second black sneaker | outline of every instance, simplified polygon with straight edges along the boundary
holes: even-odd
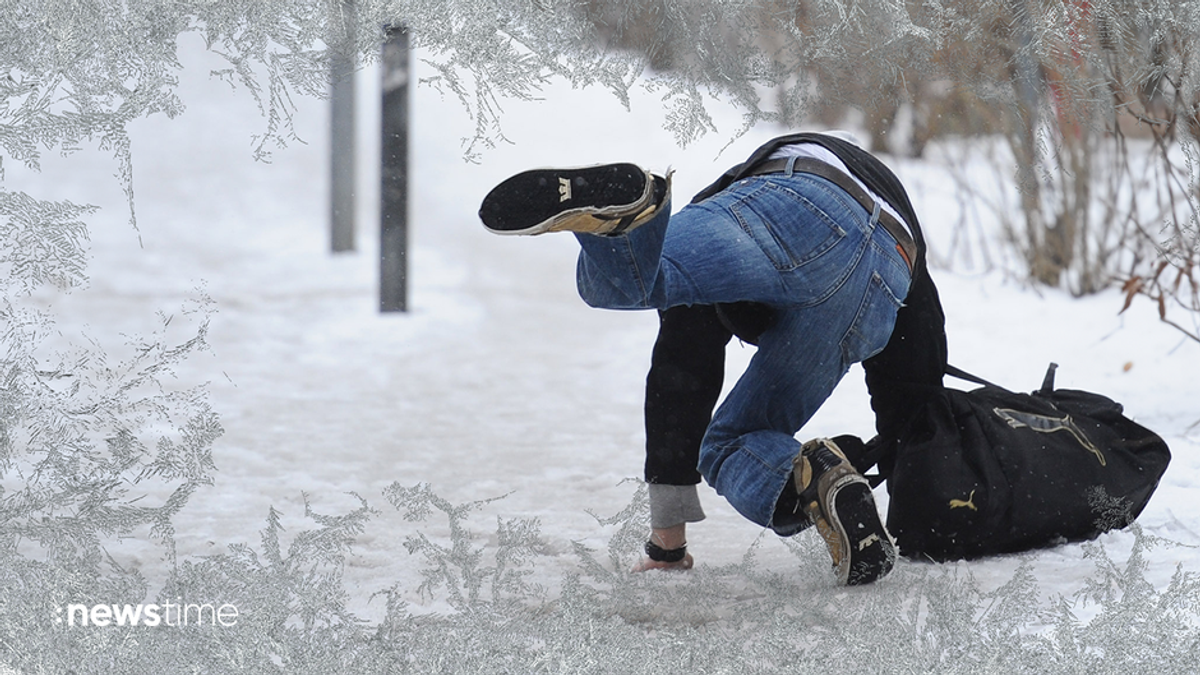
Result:
[[[815,439],[804,444],[794,463],[795,481],[801,504],[828,547],[838,581],[844,585],[860,585],[874,582],[888,574],[894,566],[897,553],[895,544],[880,518],[868,481],[856,471],[833,441],[828,439]]]

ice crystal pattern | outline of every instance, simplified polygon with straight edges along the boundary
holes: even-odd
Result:
[[[357,509],[333,517],[305,509],[312,528],[295,533],[285,551],[278,511],[270,510],[259,547],[233,546],[225,553],[182,562],[158,597],[235,603],[241,614],[235,627],[139,628],[82,631],[14,619],[15,612],[46,609],[45,590],[141,601],[146,583],[135,572],[117,569],[100,574],[58,568],[7,554],[1,581],[7,593],[0,629],[8,661],[18,672],[135,673],[191,662],[195,672],[329,673],[719,673],[823,671],[874,673],[1079,673],[1186,672],[1199,634],[1194,608],[1200,593],[1200,577],[1180,569],[1165,588],[1157,588],[1144,577],[1150,551],[1173,545],[1131,529],[1131,550],[1122,562],[1099,542],[1082,545],[1093,566],[1075,597],[1043,598],[1029,557],[1018,557],[1009,581],[985,591],[964,566],[902,562],[887,580],[868,588],[846,590],[831,583],[821,542],[811,535],[783,541],[766,534],[738,563],[720,566],[701,565],[687,574],[625,572],[639,553],[635,540],[621,533],[645,527],[645,489],[637,489],[628,507],[596,523],[612,536],[604,559],[582,544],[565,554],[577,560],[555,595],[526,579],[550,555],[536,521],[497,518],[493,536],[475,529],[471,516],[502,499],[452,505],[424,485],[392,485],[383,496],[409,522],[421,524],[404,535],[406,546],[424,581],[416,591],[395,585],[376,592],[387,611],[384,620],[371,624],[349,612],[342,574],[354,540],[378,513],[363,500]],[[756,557],[763,546],[785,545],[795,560],[787,569],[760,564]],[[447,610],[430,612],[429,604],[442,604]]]
[[[415,612],[402,586],[379,589],[387,618],[371,625],[349,612],[343,575],[347,554],[376,512],[368,504],[334,517],[305,509],[314,526],[282,544],[280,513],[269,511],[259,547],[237,546],[200,559],[174,560],[171,518],[197,489],[214,479],[210,449],[222,432],[202,387],[178,390],[163,384],[174,365],[204,347],[210,304],[201,296],[115,357],[90,344],[60,346],[52,316],[22,301],[41,289],[72,289],[85,283],[86,220],[95,207],[6,190],[2,172],[14,162],[36,171],[45,152],[66,154],[90,144],[110,152],[136,228],[135,167],[126,127],[148,115],[178,116],[186,107],[175,91],[178,37],[197,33],[228,65],[214,73],[256,100],[264,122],[253,151],[262,159],[293,138],[290,118],[294,96],[325,95],[331,48],[363,61],[375,59],[385,25],[406,25],[436,75],[425,82],[457,97],[477,122],[464,151],[470,157],[503,140],[502,101],[536,98],[551,77],[606,89],[623,102],[636,85],[662,94],[662,124],[682,144],[715,130],[705,105],[711,93],[741,105],[747,126],[762,121],[794,122],[818,105],[856,98],[849,67],[887,93],[913,73],[934,80],[955,64],[942,49],[951,39],[980,44],[996,31],[1016,39],[1000,61],[1025,78],[1031,65],[1070,51],[1079,38],[1063,11],[1011,0],[966,3],[829,0],[805,2],[698,0],[627,3],[538,0],[359,1],[350,13],[337,1],[98,0],[84,3],[8,0],[0,19],[0,672],[130,673],[190,671],[217,673],[463,673],[927,672],[1082,673],[1181,672],[1191,669],[1197,640],[1198,578],[1181,569],[1164,589],[1145,579],[1147,551],[1170,545],[1133,530],[1132,550],[1122,563],[1099,543],[1084,545],[1095,567],[1080,594],[1044,607],[1027,561],[1003,587],[985,592],[961,567],[903,564],[883,585],[847,591],[829,585],[821,544],[803,536],[786,544],[798,560],[786,574],[759,566],[752,547],[738,565],[699,567],[687,576],[628,575],[646,521],[644,494],[597,526],[613,531],[605,556],[578,543],[569,553],[577,562],[555,595],[533,582],[532,570],[550,554],[535,521],[498,517],[493,545],[481,540],[468,521],[492,502],[451,504],[425,486],[392,486],[383,498],[414,524],[443,518],[449,540],[416,529],[401,536],[421,574],[418,597],[450,607],[445,613]],[[244,616],[233,629],[67,631],[50,619],[64,602],[133,603],[172,598],[235,603]],[[1148,34],[1162,44],[1194,45],[1200,4],[1147,1],[1089,3],[1107,24],[1100,41],[1111,46]],[[1135,79],[1158,86],[1183,121],[1175,131],[1182,138],[1196,112],[1197,72],[1182,50],[1151,59]],[[140,535],[159,541],[172,561],[170,578],[160,585],[106,558],[105,540]],[[1007,71],[967,78],[979,95],[1001,106],[1019,105]],[[1107,101],[1109,90],[1067,86],[1077,103]]]

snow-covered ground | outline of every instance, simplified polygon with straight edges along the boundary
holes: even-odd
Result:
[[[676,195],[688,196],[781,129],[758,128],[730,143],[741,123],[735,111],[715,107],[716,133],[682,150],[663,127],[658,97],[641,91],[628,112],[607,92],[551,86],[544,101],[507,104],[503,123],[510,143],[484,152],[478,165],[464,162],[462,140],[473,128],[456,100],[425,86],[413,91],[411,154],[411,312],[385,315],[377,312],[377,93],[371,71],[360,78],[359,252],[332,256],[328,251],[327,103],[297,100],[297,141],[264,164],[252,160],[251,137],[265,126],[250,97],[208,77],[208,57],[189,44],[180,92],[188,109],[181,118],[141,120],[132,126],[138,230],[131,229],[111,158],[99,152],[46,158],[41,175],[7,166],[6,186],[38,197],[100,204],[104,209],[92,219],[91,287],[52,301],[59,328],[68,339],[91,338],[119,350],[123,337],[154,330],[158,311],[176,315],[187,300],[206,293],[215,303],[209,350],[176,370],[181,387],[207,381],[225,432],[215,448],[216,482],[194,496],[175,522],[180,556],[216,553],[237,542],[257,546],[270,506],[282,511],[284,527],[304,529],[304,499],[323,514],[356,508],[355,492],[380,511],[356,543],[346,575],[353,608],[369,619],[384,612],[370,594],[400,582],[420,583],[402,538],[413,529],[380,495],[387,485],[425,483],[453,504],[505,496],[483,508],[475,522],[486,533],[497,516],[537,518],[552,555],[537,562],[534,580],[552,588],[578,564],[571,542],[602,548],[610,535],[591,514],[610,516],[629,503],[642,470],[642,385],[657,324],[653,313],[592,311],[579,300],[572,285],[576,246],[572,237],[503,238],[485,234],[474,213],[485,192],[507,174],[534,166],[632,160],[656,169],[676,168]],[[1156,310],[1144,301],[1118,317],[1122,299],[1113,291],[1078,300],[1056,291],[1031,289],[1000,271],[962,272],[935,270],[947,314],[952,363],[1017,389],[1035,389],[1049,361],[1060,363],[1058,386],[1098,390],[1124,403],[1130,416],[1168,438],[1174,461],[1140,521],[1146,531],[1187,545],[1155,548],[1147,576],[1164,584],[1178,565],[1200,571],[1200,513],[1193,504],[1200,477],[1200,408],[1196,404],[1200,347],[1157,320]],[[701,566],[735,563],[763,533],[702,486],[708,520],[690,529],[690,547]],[[941,169],[923,162],[886,158],[909,187],[934,247],[948,240],[955,207]],[[801,436],[871,433],[872,421],[859,371],[855,369]],[[1034,568],[1046,596],[1072,594],[1090,565],[1078,545],[1036,553]],[[1017,564],[1016,556],[957,564],[987,584],[1007,581]],[[772,537],[764,538],[758,563],[786,575],[796,559]],[[159,550],[127,540],[114,550],[154,576]],[[1100,539],[1119,558],[1133,537],[1121,531]],[[730,381],[752,352],[736,343],[730,347]]]

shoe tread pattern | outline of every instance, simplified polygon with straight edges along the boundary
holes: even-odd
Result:
[[[837,529],[845,545],[845,551],[849,558],[845,571],[846,577],[841,581],[848,585],[860,585],[872,583],[886,575],[894,565],[896,557],[895,546],[880,518],[869,484],[864,480],[856,476],[834,490],[829,502],[830,520]]]
[[[606,212],[637,204],[646,195],[646,173],[634,164],[618,163],[586,167],[559,169],[539,169],[522,172],[500,183],[483,200],[479,214],[485,226],[492,231],[511,233],[532,230],[549,220],[567,212],[578,210],[602,217]]]

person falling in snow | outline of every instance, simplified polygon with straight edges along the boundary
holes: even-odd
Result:
[[[498,184],[484,199],[478,214],[489,232],[525,236],[560,231],[574,232],[581,248],[577,264],[577,291],[590,306],[609,309],[656,309],[663,319],[647,384],[647,463],[652,531],[639,570],[691,568],[693,560],[686,547],[686,525],[704,518],[695,489],[700,475],[744,517],[787,537],[814,525],[828,546],[838,582],[848,585],[868,584],[885,576],[895,564],[896,547],[879,516],[869,484],[830,438],[801,443],[794,437],[830,394],[850,366],[883,352],[909,288],[917,250],[912,234],[917,219],[899,182],[887,168],[843,134],[797,133],[772,140],[723,175],[677,213],[670,214],[671,179],[627,163],[525,171]],[[735,334],[758,347],[747,369],[709,420],[721,383],[724,345]],[[672,386],[671,369],[706,373],[697,385]]]

